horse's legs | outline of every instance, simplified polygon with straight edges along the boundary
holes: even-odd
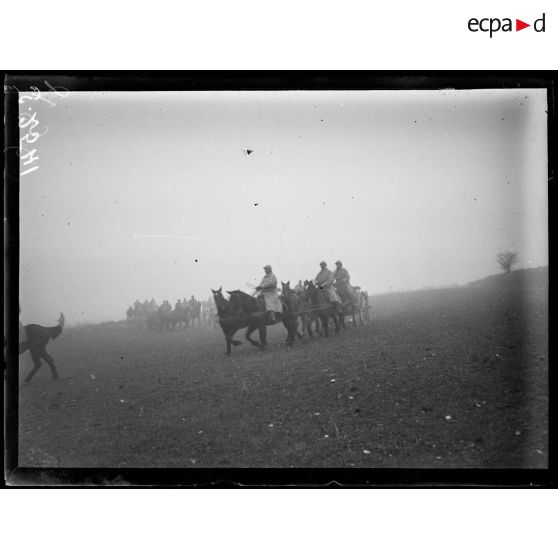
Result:
[[[286,320],[282,320],[282,322],[287,331],[287,336],[285,340],[285,342],[288,346],[292,345],[292,343],[291,339],[293,335],[291,331],[291,326],[287,320],[285,319]]]
[[[260,341],[262,340],[262,336],[261,329],[257,326],[249,326],[246,331],[245,336],[246,339],[253,345],[258,347],[262,345],[261,344],[250,337],[250,334],[256,330],[256,329],[260,329]]]
[[[24,381],[25,384],[29,384],[34,376],[42,365],[39,353],[36,349],[30,349],[30,353],[33,361],[34,366],[33,368],[26,377]]]
[[[57,370],[55,365],[54,360],[47,352],[45,347],[43,347],[42,352],[41,350],[40,356],[46,361],[49,366],[51,370],[51,376],[53,380],[59,379],[58,378]]]
[[[298,318],[294,321],[293,326],[293,332],[294,330],[293,340],[294,342],[294,335],[295,335],[300,339],[298,340],[303,340],[303,335],[304,331],[302,328],[302,333],[300,332],[298,327],[299,323]]]
[[[324,332],[325,337],[329,337],[328,326],[328,320],[330,319],[326,316],[322,316],[321,319],[322,328]]]
[[[238,329],[230,329],[222,328],[225,336],[226,342],[226,355],[231,356],[231,347],[232,345],[237,346],[241,344],[241,342],[239,341],[233,340],[233,337],[237,330]]]
[[[346,330],[344,322],[344,317],[342,314],[338,316],[334,314],[332,317],[335,327],[335,333],[338,334],[340,330],[340,321],[343,326],[344,330],[345,328]]]
[[[258,327],[261,346],[261,349],[264,350],[267,344],[266,340],[267,338],[267,329],[265,325],[259,325]]]
[[[287,330],[287,334],[286,343],[288,346],[292,346],[296,339],[297,335],[299,339],[303,339],[298,330],[298,318],[283,321],[284,326]]]
[[[306,317],[305,320],[305,324],[308,335],[311,337],[313,336],[312,327],[312,323],[314,322],[314,318]]]

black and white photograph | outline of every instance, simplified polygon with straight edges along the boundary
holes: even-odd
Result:
[[[548,88],[532,86],[489,86],[429,87],[415,81],[395,87],[191,88],[163,90],[154,81],[144,89],[79,87],[54,75],[16,84],[19,176],[15,282],[9,326],[19,353],[6,369],[16,395],[15,422],[17,467],[22,470],[137,469],[218,470],[233,469],[327,469],[344,471],[427,470],[545,470],[549,467],[548,258]]]

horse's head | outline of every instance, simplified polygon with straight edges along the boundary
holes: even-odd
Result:
[[[306,298],[306,300],[310,300],[315,301],[322,295],[323,297],[323,292],[318,288],[316,286],[310,279],[310,281],[306,280],[304,284],[305,284],[305,289],[304,293]]]
[[[290,285],[290,281],[289,281],[285,283],[281,281],[282,289],[282,293],[283,295],[287,295],[291,292]]]
[[[219,312],[223,312],[227,311],[230,302],[225,299],[222,293],[222,286],[217,290],[211,289],[213,294],[213,298],[218,311]]]

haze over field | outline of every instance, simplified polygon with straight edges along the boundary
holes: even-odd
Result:
[[[40,167],[20,179],[20,295],[23,322],[50,323],[63,311],[68,323],[122,319],[127,306],[140,299],[208,298],[211,288],[242,289],[262,279],[263,265],[270,263],[281,281],[314,278],[323,258],[331,265],[340,258],[351,273],[353,283],[367,289],[370,294],[432,286],[464,283],[498,272],[495,254],[510,249],[518,252],[523,268],[548,265],[546,90],[469,91],[301,92],[73,92],[64,97],[44,92],[45,99],[20,104],[20,113],[36,111],[42,136],[35,143]]]

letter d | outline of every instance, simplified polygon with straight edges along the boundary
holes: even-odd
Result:
[[[543,13],[541,18],[538,19],[534,21],[533,27],[536,32],[545,32],[545,13]],[[539,22],[542,22],[542,26],[540,29],[538,26]]]

